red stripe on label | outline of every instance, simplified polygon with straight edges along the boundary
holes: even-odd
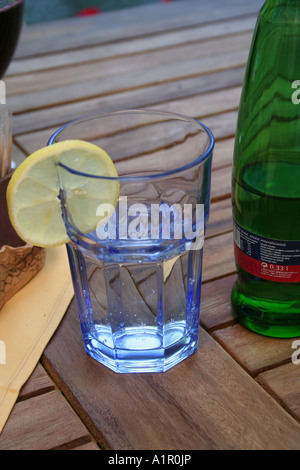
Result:
[[[242,252],[234,242],[234,249],[235,259],[238,264],[243,269],[249,273],[261,278],[276,282],[294,282],[292,283],[300,282],[300,265],[285,266],[263,262],[255,259]]]

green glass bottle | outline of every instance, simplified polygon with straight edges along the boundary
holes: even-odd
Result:
[[[260,11],[255,29],[246,70],[239,111],[234,154],[232,184],[232,197],[235,259],[238,273],[232,292],[232,306],[241,323],[255,332],[274,337],[291,337],[300,336],[300,0],[267,0]]]

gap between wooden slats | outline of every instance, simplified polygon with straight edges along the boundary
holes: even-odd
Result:
[[[65,67],[13,76],[5,78],[7,93],[11,96],[55,88],[58,96],[60,88],[65,86],[69,87],[76,83],[84,84],[86,94],[92,88],[91,83],[97,80],[100,88],[105,92],[105,78],[116,76],[125,83],[128,81],[127,76],[131,78],[132,86],[137,86],[138,83],[147,83],[147,78],[150,83],[158,77],[178,78],[178,74],[183,72],[184,67],[189,74],[198,73],[205,73],[214,69],[230,68],[230,64],[238,65],[247,59],[251,40],[252,32],[244,32],[234,36],[230,36],[222,38],[208,40],[191,44],[180,44],[175,47],[160,50],[144,52],[128,57],[108,58],[105,62],[99,61],[76,64],[70,67]],[[144,74],[141,81],[140,73]],[[171,70],[167,73],[168,66]],[[173,69],[175,64],[177,71]]]
[[[76,18],[49,23],[47,28],[42,24],[32,25],[25,33],[24,29],[15,57],[30,56],[52,51],[62,51],[95,44],[105,43],[118,40],[123,40],[147,34],[155,34],[171,30],[185,28],[201,24],[209,23],[245,15],[257,15],[263,0],[253,0],[249,2],[240,2],[240,0],[228,0],[222,3],[218,0],[212,0],[208,3],[190,0],[185,0],[181,2],[175,2],[171,5],[159,3],[107,13],[103,15],[86,18]]]
[[[129,40],[125,40],[114,42],[110,44],[89,46],[64,52],[53,51],[45,55],[31,58],[15,58],[12,62],[6,74],[7,81],[13,75],[26,74],[46,70],[52,71],[58,68],[63,68],[75,66],[79,64],[86,64],[96,62],[101,66],[105,68],[105,62],[114,59],[127,58],[128,61],[133,56],[142,53],[153,52],[159,50],[172,48],[189,44],[197,43],[202,40],[204,44],[209,40],[215,38],[222,40],[231,35],[236,35],[247,32],[252,33],[256,20],[256,16],[246,16],[202,25],[202,24],[195,26],[168,32],[161,32],[154,35],[144,36]]]
[[[172,62],[149,68],[146,66],[138,70],[124,73],[120,71],[113,75],[99,79],[95,78],[91,80],[83,80],[78,83],[71,83],[68,85],[56,86],[55,82],[48,81],[44,83],[41,89],[37,91],[32,91],[22,95],[11,96],[9,82],[7,85],[7,101],[14,114],[28,112],[35,110],[48,108],[51,113],[54,106],[79,102],[82,109],[85,105],[84,101],[91,99],[99,99],[103,96],[112,110],[112,104],[108,99],[108,95],[119,94],[141,88],[153,87],[153,91],[158,86],[165,83],[178,85],[179,80],[189,79],[194,77],[198,77],[199,83],[198,93],[202,91],[200,87],[201,83],[200,78],[203,75],[219,72],[235,68],[244,67],[248,56],[248,48],[219,55],[214,57],[197,58]],[[154,94],[151,99],[153,104],[158,101]],[[220,80],[220,88],[225,88],[227,84],[223,84]],[[124,108],[124,103],[121,102],[121,107]],[[169,99],[163,97],[162,95],[162,100]],[[129,103],[129,108],[134,105]],[[90,76],[94,76],[92,71]]]

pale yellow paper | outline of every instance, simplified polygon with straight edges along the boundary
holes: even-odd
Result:
[[[48,342],[58,326],[73,296],[73,289],[65,244],[63,246],[47,249],[45,264],[35,277],[6,303],[0,311],[0,434],[17,399],[20,389],[30,376],[39,360]]]

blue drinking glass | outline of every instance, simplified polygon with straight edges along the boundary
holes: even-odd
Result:
[[[70,163],[66,165],[60,162],[58,166],[63,217],[70,240],[67,247],[75,294],[86,353],[115,372],[124,373],[165,371],[197,351],[198,341],[204,232],[208,220],[210,199],[211,163],[214,141],[211,131],[195,119],[166,112],[142,110],[123,111],[80,118],[62,127],[50,139],[48,144],[71,139],[85,140],[96,144],[107,152],[113,161],[117,171],[118,177],[106,177],[75,171]],[[64,182],[70,180],[70,176],[83,182],[82,191],[95,188],[95,201],[103,183],[119,183],[119,195],[117,204],[104,224],[89,233],[82,233],[77,224]],[[83,210],[101,212],[93,200]]]

